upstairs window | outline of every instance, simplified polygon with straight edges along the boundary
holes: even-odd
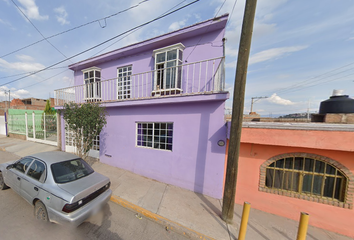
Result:
[[[154,50],[153,52],[155,60],[155,65],[154,84],[153,95],[157,95],[159,94],[164,95],[181,93],[181,79],[183,52],[185,48],[183,44],[179,43],[174,45]]]
[[[86,101],[97,101],[101,99],[101,69],[96,67],[93,67],[88,69],[82,70],[85,87],[84,92],[84,97]]]
[[[117,95],[119,100],[123,99],[127,99],[131,98],[131,79],[132,71],[132,67],[131,65],[129,66],[122,67],[117,69],[117,91],[118,89]]]

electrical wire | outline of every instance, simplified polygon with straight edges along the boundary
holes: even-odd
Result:
[[[17,76],[29,74],[34,72],[25,72],[23,73],[22,73],[11,75],[0,77],[0,79],[3,79]],[[67,68],[67,66],[61,66],[63,67],[59,67],[47,69],[48,70],[53,70],[58,69]]]
[[[21,9],[14,1],[15,0],[11,0],[12,2],[23,15],[31,24],[36,30],[43,38],[46,41],[57,51],[63,56],[66,58],[68,57],[64,54],[48,40],[41,32],[33,23]]]
[[[37,44],[48,39],[55,37],[60,35],[77,29],[88,25],[94,23],[107,19],[122,13],[137,7],[141,4],[151,0],[144,0],[128,8],[113,14],[106,17],[94,20],[84,24],[78,26],[67,30],[50,36],[45,38],[45,39],[40,40],[28,45],[1,56],[0,57],[1,58],[3,58],[12,54],[20,51],[27,48]]]
[[[192,50],[186,58],[185,60],[187,63],[187,61],[190,56],[194,51],[196,47],[200,42],[203,39],[204,35],[203,33],[202,35],[198,42],[196,43],[198,44],[195,44],[193,49]],[[224,0],[224,1],[215,15],[214,17],[215,19],[224,5],[226,1],[227,0]],[[204,32],[205,34],[208,30],[210,26],[209,24],[208,26],[205,30]]]
[[[93,57],[98,54],[100,53],[109,47],[113,45],[121,40],[125,38],[131,34],[135,32],[141,28],[139,28],[127,34],[123,37],[119,39],[107,47],[98,52],[91,57]],[[68,70],[68,69],[66,70],[48,78],[44,80],[30,85],[23,88],[21,89],[27,89],[38,84],[50,79],[63,73]],[[184,2],[188,0],[183,0],[183,1],[179,3],[173,7],[171,8],[167,11],[162,14],[164,14],[172,10],[180,5]],[[101,77],[103,78],[102,75]]]
[[[71,59],[98,47],[119,37],[125,34],[141,27],[149,24],[174,13],[193,4],[201,0],[196,0],[172,11],[142,24],[115,36],[103,42],[85,50],[70,57],[60,61],[45,68],[39,70],[26,76],[22,77],[16,79],[0,85],[0,87],[20,80],[38,73],[57,65]]]
[[[329,77],[348,71],[353,70],[354,68],[350,68],[341,72],[335,73],[331,75],[327,76],[328,74],[352,65],[354,65],[354,62],[350,63],[341,67],[337,68],[334,69],[319,75],[312,77],[309,78],[298,83],[292,85],[288,87],[275,89],[274,92],[281,93],[287,92],[287,91],[295,89],[299,87],[302,87],[309,84],[317,82]],[[321,77],[323,78],[320,78]],[[319,78],[321,79],[318,79]],[[316,79],[318,80],[315,80]]]
[[[91,56],[92,57],[96,56],[97,55],[102,52],[108,48],[112,46],[123,39],[135,32],[139,30],[140,28],[137,29],[131,32],[125,36],[119,39],[108,46],[104,48],[98,52]],[[162,15],[172,10],[183,3],[184,2],[188,0],[183,0],[183,1],[174,6],[162,14]]]

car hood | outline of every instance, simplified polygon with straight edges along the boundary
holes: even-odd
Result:
[[[74,181],[68,183],[58,184],[58,187],[73,195],[73,200],[72,198],[71,203],[78,201],[97,191],[98,190],[103,187],[110,182],[109,178],[103,175],[96,172],[93,172],[93,173],[87,176]]]

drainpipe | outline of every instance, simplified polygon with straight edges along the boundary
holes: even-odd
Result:
[[[222,84],[221,88],[223,88],[220,90],[224,91],[225,89],[225,44],[227,39],[225,38],[222,39],[223,45],[223,58],[222,62],[223,60],[222,65]]]

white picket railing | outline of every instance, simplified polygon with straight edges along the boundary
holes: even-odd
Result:
[[[73,102],[79,103],[90,102],[107,102],[160,97],[164,97],[180,95],[187,95],[209,93],[215,93],[224,91],[225,80],[224,71],[224,57],[195,62],[172,67],[145,72],[119,78],[109,79],[102,81],[86,84],[55,90],[55,106],[62,106],[66,103]]]

